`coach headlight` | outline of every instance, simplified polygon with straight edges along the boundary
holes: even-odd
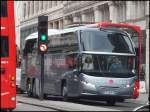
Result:
[[[125,87],[125,88],[129,88],[130,86],[128,83]]]
[[[132,73],[135,73],[135,69],[132,69]]]
[[[86,81],[81,81],[82,84],[87,87],[92,88],[96,88],[95,85]]]
[[[79,79],[77,75],[74,75],[73,81],[74,80],[75,81],[79,81]]]

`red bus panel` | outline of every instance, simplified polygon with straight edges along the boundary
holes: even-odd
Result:
[[[14,11],[14,2],[12,1],[1,1],[1,52],[0,56],[1,60],[1,65],[0,69],[1,75],[1,109],[12,109],[16,108],[16,47],[15,32],[15,28]]]

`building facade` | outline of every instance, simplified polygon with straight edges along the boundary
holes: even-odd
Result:
[[[18,1],[15,3],[20,5],[18,9],[17,7],[16,14],[18,14],[18,10],[22,16],[16,16],[17,19],[19,17],[19,22],[18,27],[19,25],[19,30],[17,34],[20,39],[20,48],[23,50],[25,37],[34,32],[37,31],[38,20],[38,16],[43,15],[49,16],[48,17],[48,27],[54,29],[62,29],[70,26],[76,23],[87,23],[98,22],[107,21],[115,23],[129,23],[140,26],[141,27],[143,36],[142,37],[142,62],[143,66],[146,66],[144,72],[145,70],[146,78],[144,79],[149,79],[149,1]],[[137,44],[137,38],[134,39],[135,44]],[[147,85],[149,85],[149,81],[150,80],[146,81]]]

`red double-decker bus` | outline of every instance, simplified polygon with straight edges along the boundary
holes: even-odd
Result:
[[[1,64],[0,68],[1,78],[1,99],[1,110],[6,109],[10,110],[16,108],[16,49],[15,30],[14,13],[14,2],[12,1],[1,1],[1,35],[0,39],[1,41],[0,56]]]

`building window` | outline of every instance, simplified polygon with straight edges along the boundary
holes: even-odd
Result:
[[[102,10],[101,8],[102,14],[102,21],[109,21],[109,14],[110,16],[109,11],[109,6],[107,5],[102,6]]]
[[[53,23],[49,23],[49,28],[52,29],[53,27]]]
[[[48,1],[45,1],[45,7],[44,5],[46,11],[48,8]]]
[[[49,1],[49,8],[53,7],[52,6],[52,1]]]
[[[30,14],[30,2],[28,2],[28,17]]]
[[[41,10],[43,10],[43,1],[41,1]]]
[[[34,14],[34,9],[35,5],[34,7],[34,1],[32,1],[32,14]]]
[[[51,7],[55,7],[57,5],[57,1],[51,1],[53,2],[53,6]]]
[[[136,5],[135,9],[136,7],[135,11],[136,17],[141,18],[139,17],[144,17],[145,15],[145,1],[135,1],[135,7]]]
[[[35,5],[36,9],[35,13],[37,13],[39,10],[39,1],[35,1],[36,3],[36,7]]]
[[[87,16],[87,21],[85,22],[94,22],[94,12],[91,12],[87,13],[86,18]]]
[[[127,20],[126,19],[126,7],[125,3],[120,3],[117,5],[117,9],[118,13],[117,11],[117,18],[118,16],[117,21],[120,22]]]
[[[57,20],[55,24],[56,24],[56,29],[60,28],[59,27],[59,22]]]
[[[56,6],[57,6],[59,1],[56,0]]]
[[[132,1],[133,4],[132,9],[132,19],[140,18],[145,16],[145,1]]]
[[[26,13],[26,3],[24,3],[24,15],[23,15],[25,19]]]

